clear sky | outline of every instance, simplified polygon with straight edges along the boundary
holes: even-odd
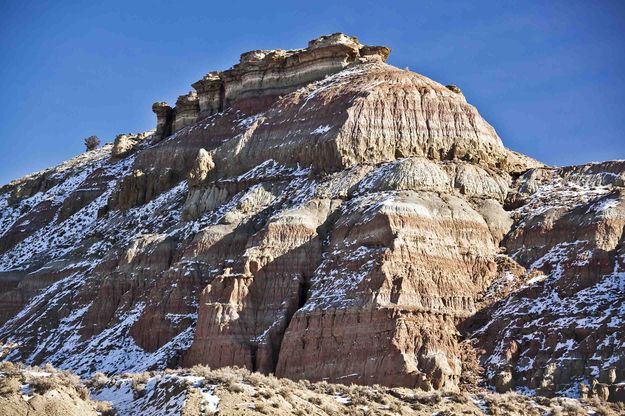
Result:
[[[94,134],[107,143],[118,133],[144,131],[156,125],[150,104],[159,99],[174,103],[177,96],[190,91],[190,85],[208,71],[226,69],[238,61],[239,54],[250,49],[303,48],[310,38],[339,31],[358,36],[363,43],[388,45],[393,49],[388,63],[426,75],[441,83],[459,85],[467,98],[497,130],[505,145],[550,164],[563,165],[610,159],[625,159],[625,1],[420,1],[414,0],[342,1],[157,1],[56,1],[0,0],[0,183],[55,164],[83,151],[82,138]]]

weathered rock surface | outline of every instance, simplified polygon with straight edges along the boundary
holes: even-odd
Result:
[[[361,45],[355,38],[337,34],[311,41],[305,50],[250,51],[230,70],[211,73],[193,85],[197,92],[180,97],[175,108],[156,102],[157,128],[150,136],[120,136],[111,144],[44,172],[12,182],[0,191],[0,335],[7,359],[35,363],[48,362],[86,375],[100,370],[109,374],[203,364],[213,367],[236,366],[295,379],[456,390],[472,365],[466,353],[467,338],[476,348],[488,382],[502,392],[519,387],[542,393],[590,394],[612,400],[622,394],[625,258],[624,161],[554,169],[505,148],[494,130],[454,85],[446,87],[420,75],[385,64],[390,49]]]
[[[605,385],[590,389],[590,393],[606,398],[610,389],[616,389],[615,381],[625,378],[625,189],[622,184],[625,162],[620,161],[554,169],[541,168],[530,170],[517,180],[508,198],[514,205],[525,204],[511,213],[515,223],[502,244],[521,266],[541,272],[525,282],[521,275],[522,286],[515,292],[480,312],[474,320],[472,338],[483,354],[482,358],[489,378],[498,379],[504,373],[517,384],[544,393],[571,391],[575,394],[578,384],[588,385],[597,380]],[[502,384],[501,390],[505,391],[515,386]]]
[[[138,145],[149,135],[146,133],[142,133],[138,134],[121,134],[116,137],[113,146],[111,153],[112,157],[119,159],[127,156],[138,149]]]
[[[254,113],[267,107],[271,102],[312,82],[320,80],[329,75],[339,72],[347,66],[358,61],[386,61],[391,49],[380,46],[369,46],[360,44],[356,38],[337,33],[311,40],[307,48],[294,50],[258,50],[247,52],[241,55],[239,63],[228,70],[221,72],[211,72],[192,85],[198,91],[199,111],[204,115],[210,115],[220,112],[229,107],[234,106],[246,112]]]
[[[155,132],[152,137],[152,142],[157,142],[170,135],[173,123],[173,119],[174,115],[173,110],[166,102],[155,102],[152,107],[152,111],[156,114],[157,118],[156,128]]]
[[[186,95],[180,96],[177,101],[174,110],[174,118],[172,127],[172,131],[175,132],[183,128],[193,124],[196,120],[200,110],[199,103],[199,99],[197,94],[195,91],[191,91]]]

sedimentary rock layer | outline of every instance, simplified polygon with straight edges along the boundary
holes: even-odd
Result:
[[[470,321],[473,340],[483,353],[482,359],[488,371],[486,376],[502,391],[522,386],[544,393],[562,392],[574,386],[577,394],[591,390],[610,392],[614,397],[618,388],[614,382],[625,377],[625,334],[624,330],[625,292],[625,190],[623,186],[624,162],[609,162],[557,169],[532,169],[519,178],[509,196],[509,204],[522,206],[513,211],[514,225],[503,244],[515,260],[528,269],[537,271],[531,279],[524,281],[520,289],[482,311]],[[505,284],[513,284],[515,278],[510,278]]]
[[[227,71],[209,74],[172,109],[164,103],[154,104],[158,127],[147,135],[119,135],[114,144],[92,151],[64,164],[11,183],[0,190],[0,335],[7,358],[32,363],[49,362],[85,375],[98,371],[110,373],[201,364],[217,367],[234,365],[290,378],[456,390],[474,366],[469,341],[486,369],[486,381],[503,391],[514,387],[575,393],[580,381],[590,393],[607,397],[623,379],[623,272],[624,264],[623,161],[554,169],[505,148],[494,130],[467,101],[460,89],[384,63],[389,48],[365,46],[344,34],[315,39],[303,50],[244,53],[239,64]]]

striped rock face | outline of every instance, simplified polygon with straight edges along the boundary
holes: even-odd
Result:
[[[14,181],[0,190],[0,329],[4,358],[35,364],[46,362],[86,375],[99,371],[114,373],[206,364],[211,367],[236,366],[289,378],[434,389],[458,389],[480,358],[488,382],[503,390],[515,387],[505,380],[516,379],[517,387],[563,389],[601,375],[607,389],[623,378],[622,363],[614,358],[622,338],[623,225],[623,163],[552,169],[505,148],[495,131],[465,99],[458,87],[446,87],[425,77],[385,64],[389,48],[364,46],[343,34],[317,39],[299,51],[250,51],[232,70],[207,75],[174,109],[157,102],[157,131],[125,137],[48,170]],[[563,351],[583,358],[575,368],[564,369]],[[575,316],[593,316],[582,323],[568,319],[575,304]]]
[[[625,251],[625,193],[624,184],[625,162],[617,161],[554,169],[532,169],[518,179],[507,201],[513,206],[522,205],[511,212],[515,223],[503,243],[511,257],[534,274],[528,279],[510,273],[501,286],[512,286],[516,289],[501,301],[493,303],[472,318],[470,335],[483,353],[482,359],[487,369],[487,378],[501,390],[521,387],[541,393],[580,394],[599,394],[604,390],[611,393],[614,400],[623,400],[622,388],[617,381],[625,376]]]

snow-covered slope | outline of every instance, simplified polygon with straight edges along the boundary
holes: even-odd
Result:
[[[588,390],[595,381],[611,386],[612,395],[622,396],[622,389],[613,383],[622,379],[625,366],[625,190],[623,186],[625,162],[618,161],[555,169],[538,169],[529,171],[517,180],[516,189],[509,197],[512,204],[524,204],[512,212],[515,224],[503,243],[515,260],[534,273],[530,276],[518,273],[505,283],[518,288],[500,301],[482,310],[475,319],[480,328],[471,335],[478,348],[483,350],[487,377],[502,389],[518,386],[523,391],[557,391],[563,394],[578,396]]]

